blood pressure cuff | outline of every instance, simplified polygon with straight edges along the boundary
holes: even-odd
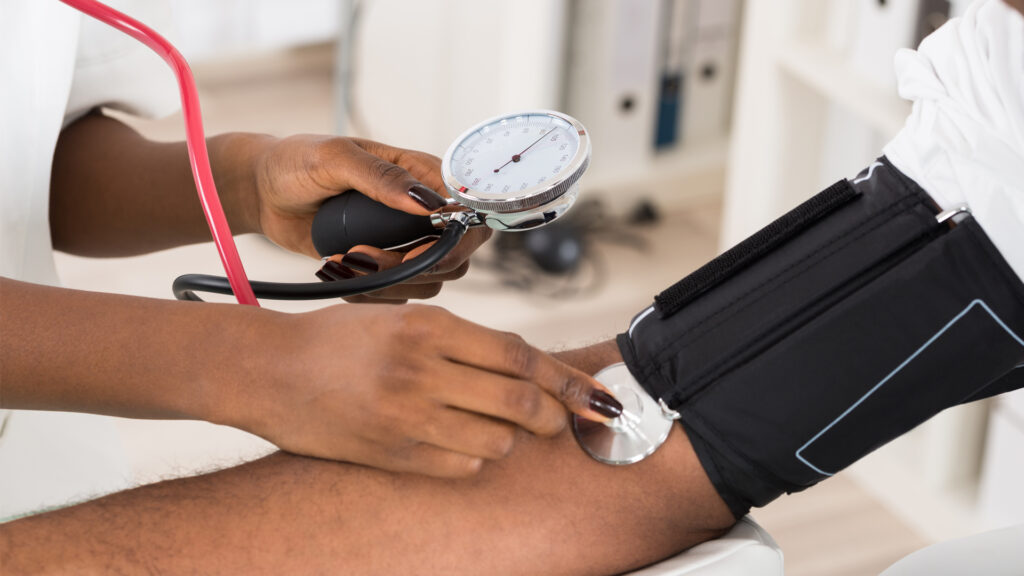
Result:
[[[809,488],[946,408],[1024,386],[1024,286],[970,215],[939,223],[936,206],[923,190],[882,158],[856,180],[838,182],[665,291],[617,339],[628,369],[651,395],[678,412],[692,444],[711,481],[737,518],[783,494]]]

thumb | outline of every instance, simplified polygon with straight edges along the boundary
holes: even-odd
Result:
[[[413,214],[424,214],[438,210],[447,204],[446,199],[430,188],[424,185],[404,168],[391,160],[399,161],[402,151],[386,146],[374,143],[374,151],[391,152],[383,156],[371,152],[354,139],[343,139],[325,164],[330,186],[339,190],[353,189],[392,208]]]

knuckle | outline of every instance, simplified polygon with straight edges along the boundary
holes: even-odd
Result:
[[[536,369],[537,361],[537,357],[534,349],[520,336],[517,334],[510,333],[506,335],[505,354],[505,362],[507,367],[515,374],[527,376],[532,375]]]
[[[577,374],[573,373],[568,373],[565,377],[559,389],[559,398],[566,406],[580,406],[587,405],[589,400],[590,384]]]
[[[415,442],[404,442],[394,445],[392,452],[389,456],[394,461],[402,464],[402,469],[415,469],[420,458],[420,454],[422,450],[422,444]]]
[[[532,422],[536,420],[542,406],[542,392],[537,388],[533,386],[521,386],[510,389],[505,400],[506,405],[513,415],[514,419],[519,422]]]
[[[437,418],[421,415],[423,416],[409,418],[405,423],[405,428],[409,436],[414,436],[421,439],[425,442],[435,444],[442,440],[447,436],[446,432],[439,424]]]
[[[377,371],[375,378],[378,383],[374,390],[374,406],[376,412],[390,418],[409,418],[401,412],[411,403],[422,386],[423,370],[416,354],[404,354],[395,350]]]
[[[443,290],[443,283],[439,282],[437,283],[425,284],[420,286],[417,297],[423,299],[429,299],[437,296]]]
[[[307,169],[320,170],[329,165],[337,161],[340,156],[344,156],[351,153],[351,149],[352,143],[343,138],[317,138],[309,149],[309,153],[304,158],[304,164]],[[291,137],[294,139],[299,137]]]
[[[387,181],[403,180],[408,178],[408,174],[404,169],[397,165],[380,158],[376,158],[370,164],[368,168],[372,177],[378,180]]]
[[[415,446],[416,442],[396,426],[378,426],[370,430],[373,440],[377,445],[386,447],[398,454],[406,454],[411,447]]]
[[[483,463],[483,459],[461,454],[452,454],[442,467],[446,476],[453,478],[467,478],[475,475],[481,470]]]
[[[490,459],[502,459],[510,454],[515,444],[515,432],[513,428],[509,427],[503,427],[490,436],[486,450]]]
[[[459,279],[463,277],[468,273],[470,265],[469,261],[464,261],[455,269],[448,273],[448,278],[451,280],[455,280]]]
[[[399,339],[412,342],[422,341],[425,337],[429,337],[436,325],[437,312],[430,307],[419,305],[407,305],[396,310],[394,328]]]

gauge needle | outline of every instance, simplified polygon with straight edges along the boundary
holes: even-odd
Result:
[[[498,173],[502,169],[509,164],[514,162],[518,163],[521,159],[522,154],[523,154],[531,148],[542,140],[547,136],[548,132],[545,132],[536,140],[524,149],[518,154],[513,155],[511,159],[507,162],[501,166],[493,170],[494,173]]]

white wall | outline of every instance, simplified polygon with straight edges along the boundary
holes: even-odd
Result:
[[[342,4],[339,0],[176,0],[172,2],[178,47],[187,58],[197,60],[227,56],[248,51],[265,51],[309,43],[333,40],[337,35],[341,21],[340,12]]]
[[[560,101],[560,80],[565,38],[565,0],[518,0],[514,2],[483,2],[476,0],[364,0],[354,32],[351,77],[349,132],[386,142],[402,142],[402,146],[424,150],[440,156],[459,133],[482,120],[508,111],[535,108],[558,108]]]

